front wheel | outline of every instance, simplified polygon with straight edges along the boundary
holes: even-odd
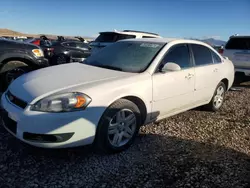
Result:
[[[70,62],[70,58],[69,57],[62,54],[61,54],[55,57],[55,64],[58,65],[65,64]]]
[[[113,103],[104,113],[100,121],[98,126],[96,135],[95,144],[98,150],[107,153],[111,153],[120,152],[127,149],[134,141],[138,133],[141,123],[141,116],[139,108],[132,102],[128,100],[124,99],[120,99]]]
[[[209,104],[205,106],[206,109],[210,111],[214,111],[215,112],[219,110],[222,106],[223,105],[225,96],[226,88],[225,84],[222,82],[220,82],[217,87],[215,91],[212,99]]]
[[[0,90],[4,91],[5,90],[6,90],[9,85],[17,78],[22,75],[30,71],[28,65],[20,61],[9,61],[8,63],[4,64],[0,71]]]

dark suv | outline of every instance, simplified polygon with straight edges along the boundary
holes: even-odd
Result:
[[[2,39],[0,39],[0,91],[4,91],[12,81],[21,75],[30,71],[41,68],[49,66],[48,59],[44,58],[44,54],[42,49],[39,47],[35,45],[22,42],[18,42],[10,40]]]

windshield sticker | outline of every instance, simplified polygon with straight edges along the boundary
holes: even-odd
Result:
[[[139,46],[144,47],[155,48],[159,47],[159,44],[145,43],[143,43]]]

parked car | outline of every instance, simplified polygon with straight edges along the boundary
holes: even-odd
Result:
[[[236,78],[236,82],[241,82],[245,80],[246,79],[250,78],[250,36],[246,36],[234,35],[235,36],[231,36],[225,46],[223,53],[223,55],[228,57],[233,63],[235,67]]]
[[[14,37],[6,36],[2,36],[3,38],[11,40],[14,40]]]
[[[189,40],[161,39],[130,39],[115,43],[106,47],[95,55],[91,56],[82,63],[77,63],[54,66],[29,73],[15,80],[1,98],[1,103],[6,115],[4,117],[4,126],[12,135],[29,144],[40,147],[56,148],[71,147],[95,143],[94,144],[100,149],[106,152],[119,152],[129,147],[134,141],[141,125],[162,119],[202,105],[208,110],[215,111],[220,109],[224,101],[225,92],[231,87],[234,79],[234,68],[231,61],[222,57],[217,51],[210,46],[202,42]]]
[[[24,42],[29,43],[31,43],[37,45],[41,47],[44,53],[44,57],[48,59],[51,59],[54,53],[53,54],[54,48],[51,47],[52,43],[53,42],[49,39],[42,36],[39,38],[33,38],[25,40]]]
[[[90,56],[90,49],[88,45],[88,44],[83,43],[83,42],[71,40],[61,40],[63,41],[58,41],[52,42],[51,46],[49,47],[53,49],[53,55],[51,58],[51,64],[54,65],[63,64],[73,62],[80,62]]]
[[[154,33],[146,32],[142,31],[128,30],[118,31],[116,30],[114,31],[100,32],[98,37],[93,41],[89,44],[91,48],[91,54],[95,53],[104,47],[120,40],[126,39],[139,38],[161,38],[158,34]]]
[[[77,36],[73,38],[66,38],[62,36],[57,36],[57,41],[75,41],[79,42],[79,41],[87,44],[89,42],[87,40],[79,36]]]
[[[223,52],[224,46],[222,45],[220,46],[213,46],[213,48],[217,51],[219,52],[217,53],[223,54]]]
[[[87,40],[79,36],[76,36],[75,38],[82,42],[87,44],[89,42]]]
[[[0,40],[0,91],[4,91],[12,81],[21,75],[32,70],[33,70],[48,66],[48,60],[44,57],[42,49],[35,45],[9,40]]]

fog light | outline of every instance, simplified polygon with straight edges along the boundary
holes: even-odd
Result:
[[[37,134],[25,132],[23,134],[23,138],[26,140],[36,142],[40,142],[53,143],[64,142],[70,139],[74,134],[75,133],[71,133],[55,134]]]

